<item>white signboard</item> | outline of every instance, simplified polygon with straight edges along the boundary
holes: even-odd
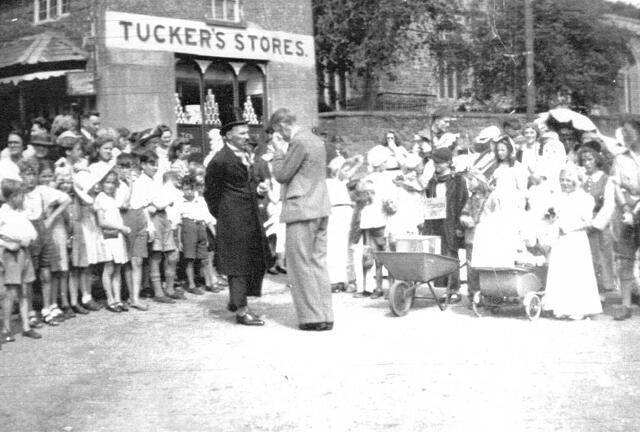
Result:
[[[426,209],[424,219],[427,220],[431,220],[446,219],[446,197],[435,197],[433,198],[426,198]]]
[[[313,36],[248,28],[240,29],[208,25],[204,22],[108,11],[106,11],[106,47],[111,48],[132,49],[150,51],[163,51],[192,54],[203,56],[272,61],[309,66],[313,66],[315,61]]]

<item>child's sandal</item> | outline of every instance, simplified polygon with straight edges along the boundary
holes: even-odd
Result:
[[[51,313],[52,312],[49,312],[43,315],[43,322],[50,326],[56,326],[60,325],[60,324]]]
[[[42,328],[42,324],[39,319],[35,316],[31,316],[30,318],[29,316],[29,325],[31,328],[35,328],[37,329]]]

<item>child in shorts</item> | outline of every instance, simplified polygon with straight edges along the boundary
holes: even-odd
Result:
[[[11,315],[15,301],[18,300],[23,336],[37,339],[42,338],[40,334],[31,328],[29,321],[30,298],[28,294],[28,286],[35,281],[35,273],[32,263],[29,245],[37,239],[37,233],[31,222],[23,211],[24,194],[20,180],[4,179],[0,185],[2,195],[6,201],[0,209],[0,254],[2,287],[0,291],[5,293],[2,303],[2,328],[1,337],[3,343],[15,340],[11,335]]]
[[[207,229],[215,230],[215,220],[210,214],[196,199],[196,180],[194,176],[188,175],[182,179],[182,189],[184,196],[184,201],[180,206],[181,221],[179,232],[180,248],[182,251],[185,262],[185,269],[188,285],[185,289],[187,292],[198,295],[204,294],[196,285],[194,273],[195,262],[204,263],[208,258],[208,242]],[[203,269],[207,286],[219,291],[219,287],[211,285],[215,277],[210,272],[205,265]]]
[[[59,324],[62,313],[57,305],[57,292],[52,291],[52,272],[60,271],[58,251],[54,242],[51,229],[56,219],[61,217],[66,208],[72,203],[68,195],[47,185],[38,184],[38,177],[42,170],[49,167],[45,164],[39,164],[34,160],[24,160],[19,164],[25,190],[24,203],[24,210],[27,216],[32,223],[38,235],[36,240],[30,244],[30,250],[33,267],[38,275],[42,293],[42,320],[53,327]],[[31,319],[35,320],[35,313],[31,313]]]

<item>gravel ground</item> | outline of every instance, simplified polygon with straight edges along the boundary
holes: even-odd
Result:
[[[261,328],[239,327],[225,309],[227,293],[209,294],[172,305],[151,305],[150,311],[115,314],[103,311],[69,321],[56,328],[44,328],[42,341],[22,339],[3,346],[0,355],[0,431],[367,431],[535,431],[637,431],[640,423],[638,411],[640,371],[638,340],[640,311],[630,321],[614,322],[606,315],[597,320],[576,322],[542,319],[530,323],[519,310],[477,319],[462,303],[442,313],[430,301],[417,301],[407,317],[392,317],[385,300],[354,299],[348,294],[334,294],[336,324],[333,332],[299,332],[284,278],[267,280],[264,295],[254,306],[267,317],[267,325]]]

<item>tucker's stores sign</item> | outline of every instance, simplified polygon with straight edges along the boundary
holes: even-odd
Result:
[[[107,11],[106,16],[106,47],[111,48],[176,52],[204,56],[273,61],[310,66],[314,65],[314,41],[312,36],[281,32],[268,31],[259,29],[238,29],[210,26],[203,22]]]

